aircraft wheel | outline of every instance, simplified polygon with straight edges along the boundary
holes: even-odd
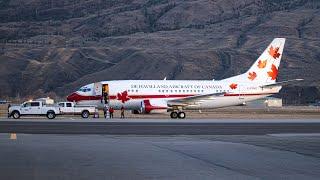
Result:
[[[178,118],[183,119],[187,116],[186,115],[184,112],[179,112],[178,114]]]
[[[176,112],[171,112],[170,116],[173,120],[174,119],[178,118],[178,113]]]

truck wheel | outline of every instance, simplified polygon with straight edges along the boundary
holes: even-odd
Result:
[[[54,119],[55,117],[56,116],[54,112],[50,111],[46,113],[48,114],[46,115],[48,119]]]
[[[20,117],[20,113],[18,111],[14,111],[13,113],[12,111],[12,117],[15,119],[19,119]]]
[[[90,114],[89,111],[85,110],[84,110],[81,115],[83,119],[84,118],[88,118]]]

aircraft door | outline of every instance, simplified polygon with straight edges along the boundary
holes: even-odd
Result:
[[[104,104],[109,104],[109,85],[107,84],[103,84],[102,87],[102,95]]]

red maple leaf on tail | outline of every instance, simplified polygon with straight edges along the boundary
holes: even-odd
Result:
[[[248,76],[248,80],[249,78],[252,82],[257,76],[256,72],[249,72]]]
[[[237,89],[237,84],[233,83],[228,86],[232,89]]]
[[[269,52],[270,56],[272,56],[274,59],[279,58],[280,54],[278,51],[279,51],[279,47],[275,48],[272,47],[274,46],[271,46],[268,52]]]
[[[131,99],[128,97],[128,95],[127,91],[123,91],[125,92],[119,93],[117,95],[117,100],[123,101],[121,102],[124,103],[129,100]]]
[[[271,80],[275,80],[277,78],[278,72],[278,71],[277,67],[273,64],[272,63],[271,71],[268,72],[268,76],[271,77]]]
[[[258,63],[258,68],[262,69],[266,67],[267,61],[268,60],[261,61],[263,60],[259,60]]]

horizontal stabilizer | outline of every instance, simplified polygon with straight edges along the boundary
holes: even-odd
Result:
[[[272,87],[281,86],[285,85],[292,84],[296,83],[298,81],[302,81],[305,79],[293,79],[291,80],[283,81],[274,83],[272,84],[261,86],[263,88],[267,88],[270,87],[268,88]]]

